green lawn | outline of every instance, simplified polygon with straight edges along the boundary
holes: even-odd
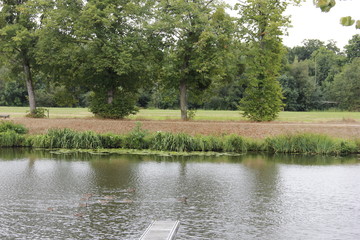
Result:
[[[338,121],[354,121],[352,120],[360,121],[360,112],[281,112],[277,121],[302,122]],[[180,117],[180,110],[141,109],[138,114],[128,117],[129,119],[142,120],[178,120]],[[194,120],[225,121],[232,121],[245,120],[240,111],[224,111],[202,110],[198,110]],[[48,108],[50,113],[50,118],[86,118],[93,117],[93,114],[89,112],[87,108]],[[0,114],[10,114],[12,118],[24,117],[28,111],[28,107],[0,107]]]

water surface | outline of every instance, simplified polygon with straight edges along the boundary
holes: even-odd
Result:
[[[2,149],[0,153],[0,239],[138,239],[152,220],[180,220],[181,224],[177,239],[360,239],[360,163],[358,155],[348,158],[274,155],[276,156],[257,155],[206,157],[166,157],[126,155],[54,154],[49,152]],[[183,196],[187,196],[187,202],[183,201]]]

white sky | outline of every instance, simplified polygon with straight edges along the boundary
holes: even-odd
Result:
[[[336,5],[330,12],[326,13],[321,12],[321,10],[313,5],[313,0],[306,0],[306,2],[302,3],[300,7],[296,7],[290,6],[286,12],[286,15],[291,15],[291,19],[293,27],[288,29],[288,36],[285,36],[283,43],[287,46],[291,47],[301,45],[301,42],[305,39],[318,39],[325,42],[332,40],[336,41],[338,47],[343,48],[355,34],[360,34],[360,29],[355,29],[355,26],[345,27],[339,24],[340,18],[346,16],[352,16],[355,20],[360,20],[360,0],[336,0]],[[236,0],[226,0],[224,1],[232,5],[238,1]]]

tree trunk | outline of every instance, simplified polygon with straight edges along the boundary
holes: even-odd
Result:
[[[187,104],[188,106],[187,99],[187,89],[186,82],[185,80],[181,80],[180,83],[180,105],[181,115],[181,119],[185,121],[188,119],[187,116]]]
[[[27,88],[29,104],[30,108],[30,112],[31,114],[35,113],[36,108],[35,91],[34,93],[33,81],[31,72],[30,65],[29,63],[25,61],[23,64],[23,66],[25,77],[26,84]]]

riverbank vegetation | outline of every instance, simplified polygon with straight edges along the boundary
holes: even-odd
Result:
[[[126,134],[98,134],[91,131],[86,131],[80,132],[68,129],[50,129],[46,134],[36,135],[27,135],[25,131],[15,129],[24,129],[18,125],[7,122],[0,122],[0,147],[24,147],[50,149],[130,149],[175,152],[204,152],[235,153],[258,152],[281,153],[312,154],[339,155],[343,155],[360,153],[360,139],[354,140],[349,140],[334,138],[324,135],[306,133],[300,134],[274,136],[259,140],[252,139],[233,134],[217,136],[209,136],[199,135],[193,136],[183,133],[179,133],[159,132],[151,133],[141,128],[140,123],[130,132]]]

